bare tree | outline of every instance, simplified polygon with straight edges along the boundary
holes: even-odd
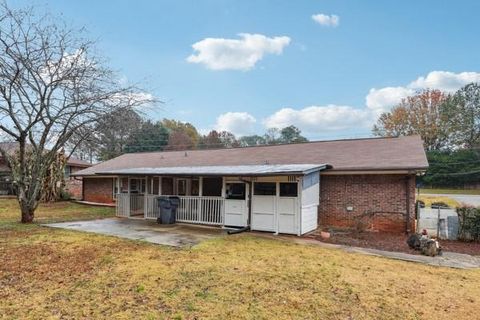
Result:
[[[115,74],[95,52],[94,43],[83,37],[84,31],[69,28],[56,17],[38,15],[32,8],[17,10],[10,9],[4,2],[0,8],[0,131],[9,140],[17,142],[18,147],[13,150],[0,150],[11,169],[21,210],[21,222],[33,222],[35,212],[42,195],[42,186],[50,167],[74,133],[93,131],[96,121],[113,110],[153,102],[151,96],[143,93],[134,87],[123,87]],[[77,139],[79,144],[83,139]]]

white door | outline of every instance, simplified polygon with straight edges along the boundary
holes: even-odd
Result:
[[[277,201],[277,206],[278,228],[279,233],[297,234],[299,230],[298,221],[299,208],[298,195],[299,191],[297,182],[279,182],[279,197]]]
[[[246,200],[236,200],[226,199],[225,202],[225,219],[224,224],[227,226],[243,227],[247,226],[247,211]]]
[[[228,226],[243,227],[247,226],[248,222],[248,207],[247,203],[248,195],[248,188],[244,182],[231,182],[226,184],[225,216],[224,225]]]
[[[297,204],[297,198],[289,197],[290,198],[283,197],[278,198],[278,207],[277,211],[278,215],[279,233],[297,234],[297,216],[296,212]]]
[[[276,196],[271,196],[259,195],[253,197],[252,202],[252,215],[251,230],[270,231],[275,232],[275,218]]]
[[[252,199],[252,214],[251,229],[254,230],[276,232],[276,220],[275,216],[276,210],[277,188],[277,182],[254,182],[254,191]]]

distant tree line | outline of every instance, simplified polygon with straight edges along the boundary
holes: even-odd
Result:
[[[425,176],[419,179],[420,184],[431,187],[442,187],[465,188],[480,186],[480,84],[472,83],[461,88],[453,94],[444,93],[438,90],[424,90],[404,99],[389,112],[381,114],[373,128],[374,135],[388,137],[392,137],[417,134],[421,136],[423,140],[430,166]]]
[[[281,129],[271,128],[265,134],[236,137],[232,132],[212,130],[204,135],[200,134],[196,128],[191,123],[170,119],[165,119],[154,122],[146,119],[131,107],[127,109],[117,110],[108,114],[98,121],[98,126],[93,134],[79,144],[75,141],[76,148],[74,154],[78,158],[91,162],[108,160],[125,153],[182,150],[229,148],[263,145],[304,142],[308,141],[296,126],[289,126]]]

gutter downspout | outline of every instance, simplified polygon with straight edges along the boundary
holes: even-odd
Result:
[[[406,217],[405,221],[406,221],[405,229],[405,233],[408,234],[411,232],[410,225],[410,187],[409,187],[411,176],[409,175],[405,178],[406,198]]]

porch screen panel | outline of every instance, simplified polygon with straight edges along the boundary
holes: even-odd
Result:
[[[174,194],[173,189],[173,178],[163,177],[162,180],[162,195],[172,195]]]
[[[190,194],[193,196],[198,196],[199,194],[199,179],[192,179],[191,182],[191,187]]]
[[[213,178],[203,178],[203,196],[220,196],[222,195],[222,191],[223,181],[221,177],[217,178],[217,177]]]
[[[298,195],[298,186],[296,182],[290,182],[288,183],[280,183],[280,197],[297,197]]]
[[[276,183],[272,182],[256,182],[254,185],[254,195],[262,195],[275,196],[276,194]]]
[[[153,180],[153,190],[152,194],[158,195],[159,191],[159,179],[158,177],[154,177]]]
[[[128,193],[128,178],[121,178],[120,185],[120,192],[123,193]]]

